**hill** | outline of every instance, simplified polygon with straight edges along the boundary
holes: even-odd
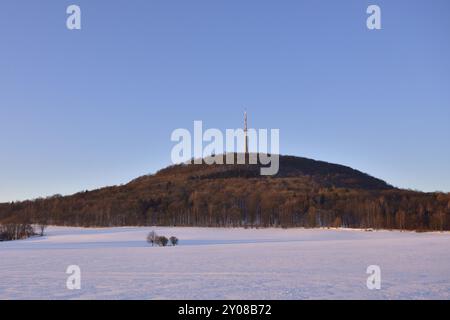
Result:
[[[379,189],[377,190],[391,189],[392,187],[385,182],[369,175],[345,166],[305,158],[290,156],[280,156],[279,161],[280,161],[278,174],[271,178],[308,178],[313,182],[323,187],[338,187],[360,189]],[[260,175],[260,168],[263,165],[216,165],[209,165],[205,164],[189,165],[183,164],[169,167],[159,171],[156,176],[169,179],[178,178],[189,180],[198,179],[218,179],[245,178],[264,179],[265,177]],[[137,183],[151,180],[154,176],[146,176],[133,181]],[[237,162],[235,154],[235,163]]]
[[[92,191],[87,191],[64,197],[60,196],[14,203],[0,204],[0,222],[29,221],[60,225],[86,226],[165,225],[188,226],[305,227],[341,226],[357,228],[386,228],[426,230],[450,230],[450,195],[440,193],[424,193],[394,188],[382,180],[348,167],[309,159],[290,156],[280,156],[280,170],[276,176],[260,176],[259,171],[260,165],[177,165],[166,168],[153,175],[142,176],[125,185],[108,187]]]

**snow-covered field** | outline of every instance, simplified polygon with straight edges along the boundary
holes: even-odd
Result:
[[[176,228],[123,228],[91,229],[52,227],[47,230],[47,237],[11,242],[0,242],[0,299],[324,299],[450,299],[450,233],[368,232],[353,230],[336,230],[270,229],[254,230],[232,229]],[[146,242],[146,235],[152,229],[165,236],[175,235],[181,240],[178,247],[151,247]],[[371,291],[366,287],[366,270],[369,265],[381,266],[382,289]],[[81,269],[81,290],[67,290],[66,285],[68,265],[78,265]]]

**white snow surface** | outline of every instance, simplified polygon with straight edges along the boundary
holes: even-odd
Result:
[[[46,236],[11,242],[0,242],[0,299],[237,299],[450,299],[450,233],[425,233],[386,231],[366,232],[361,230],[333,229],[233,229],[134,227],[95,229],[64,227],[49,227]],[[153,230],[168,237],[175,235],[181,240],[178,247],[151,247],[146,241],[147,233]],[[369,290],[366,285],[367,276],[366,271],[369,265],[381,266],[382,290]],[[68,276],[65,271],[69,265],[78,265],[81,269],[81,290],[67,290],[66,283]]]

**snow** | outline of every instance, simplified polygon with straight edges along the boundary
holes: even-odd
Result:
[[[450,233],[423,233],[388,231],[366,232],[362,230],[287,229],[258,229],[160,228],[136,227],[97,229],[51,227],[46,231],[47,236],[12,242],[0,242],[0,299],[281,299],[450,299]],[[178,247],[151,247],[146,241],[146,235],[152,230],[168,237],[174,235],[181,239]],[[369,290],[366,285],[366,268],[371,265],[381,266],[382,290]],[[65,273],[68,265],[78,265],[81,269],[81,290],[68,290],[65,284],[69,275]]]

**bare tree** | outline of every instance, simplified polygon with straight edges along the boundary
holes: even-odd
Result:
[[[151,244],[153,247],[157,241],[158,237],[158,236],[155,231],[151,231],[148,235],[147,238],[147,242]]]
[[[28,238],[34,235],[35,235],[35,233],[31,224],[25,223],[8,223],[10,224],[0,225],[0,241],[7,241],[23,239]]]
[[[45,221],[43,221],[39,223],[38,227],[40,232],[40,236],[44,236],[44,232],[47,227],[47,222]]]

